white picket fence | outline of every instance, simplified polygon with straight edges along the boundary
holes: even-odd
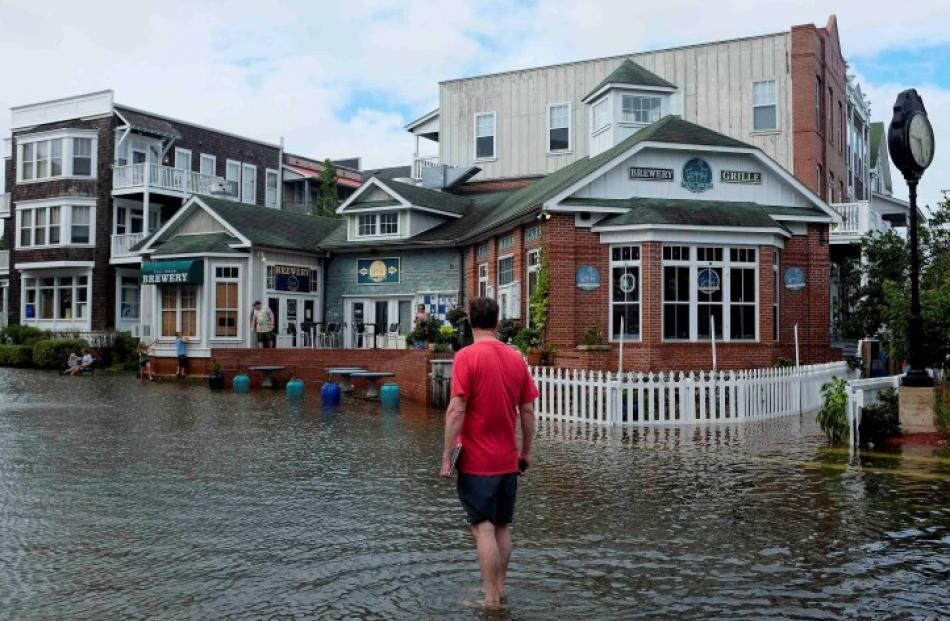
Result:
[[[847,365],[844,361],[796,367],[714,372],[663,372],[657,373],[589,371],[546,367],[530,367],[540,393],[536,406],[537,415],[543,420],[634,426],[679,425],[701,422],[742,422],[812,411],[821,406],[820,386],[832,377],[848,377]]]

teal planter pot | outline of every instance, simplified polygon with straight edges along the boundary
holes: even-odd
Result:
[[[289,400],[300,400],[304,398],[305,390],[305,385],[303,381],[295,378],[288,381],[286,385],[286,395]]]
[[[244,374],[240,374],[235,376],[232,382],[233,390],[236,393],[246,393],[250,392],[250,379],[248,375]]]
[[[389,382],[380,387],[380,398],[381,404],[384,409],[398,409],[400,398],[400,389],[398,384]]]

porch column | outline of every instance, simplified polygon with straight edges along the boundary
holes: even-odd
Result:
[[[149,197],[150,175],[150,165],[146,157],[145,168],[143,202],[144,200],[143,209],[143,233],[147,236],[149,232],[150,221]]]

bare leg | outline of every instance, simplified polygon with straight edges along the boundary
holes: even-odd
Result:
[[[479,564],[483,581],[483,586],[485,594],[485,605],[491,607],[496,607],[500,605],[500,593],[498,589],[499,579],[500,557],[495,535],[495,526],[487,521],[483,521],[471,529],[476,542]]]
[[[510,529],[509,525],[495,525],[494,529],[496,544],[499,555],[499,569],[497,579],[497,590],[500,599],[504,594],[504,588],[512,550],[512,542]]]

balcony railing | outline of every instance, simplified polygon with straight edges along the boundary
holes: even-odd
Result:
[[[125,258],[134,256],[131,249],[145,238],[146,233],[133,233],[112,235],[111,242],[111,256],[113,259],[120,258]]]
[[[113,177],[113,190],[142,190],[146,188],[181,195],[198,194],[237,199],[239,195],[239,184],[220,177],[153,164],[142,163],[115,167]]]
[[[0,271],[9,271],[9,256],[10,250],[0,250]]]
[[[892,228],[877,212],[871,209],[869,201],[846,203],[834,203],[830,205],[838,212],[842,219],[842,223],[832,225],[832,235],[839,237],[853,237],[857,238],[872,232],[885,232]]]
[[[439,156],[431,156],[419,157],[417,156],[413,158],[412,171],[412,178],[417,180],[422,178],[422,168],[434,167],[439,165]]]
[[[10,217],[11,213],[11,197],[10,193],[2,193],[0,196],[0,218],[5,218]]]

